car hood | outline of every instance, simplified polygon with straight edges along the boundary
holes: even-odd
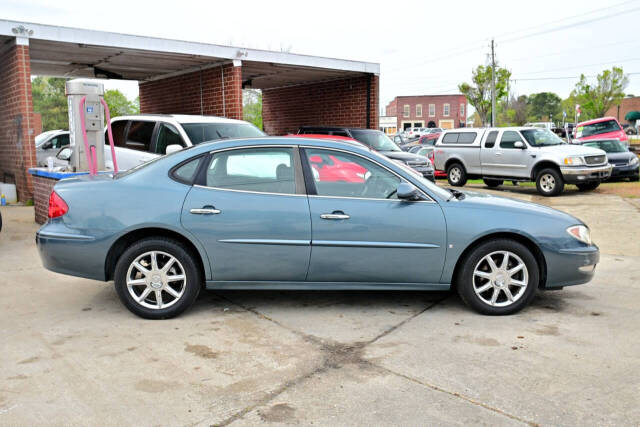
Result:
[[[380,153],[389,158],[395,160],[399,160],[403,162],[411,161],[412,162],[428,162],[428,159],[426,157],[402,151],[382,151]]]
[[[485,210],[506,211],[523,214],[528,214],[539,217],[542,216],[553,217],[560,221],[566,222],[569,225],[584,223],[577,218],[566,213],[552,208],[534,203],[482,193],[467,191],[461,191],[466,196],[458,201],[460,207]]]
[[[601,155],[606,154],[603,150],[591,147],[581,146],[583,145],[562,144],[558,144],[560,145],[538,147],[537,149],[542,152],[553,154],[571,156],[578,156]]]

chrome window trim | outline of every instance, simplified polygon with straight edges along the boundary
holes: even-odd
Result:
[[[194,184],[194,187],[210,190],[226,191],[233,192],[248,193],[255,194],[276,195],[280,196],[303,197],[307,197],[307,194],[284,193],[263,192],[257,191],[231,189],[216,187],[205,186],[197,184]]]
[[[351,151],[334,148],[321,147],[304,145],[300,145],[301,148],[329,150],[347,153],[360,157],[377,165],[385,169],[397,177],[402,181],[407,182],[407,179],[399,175],[395,172],[377,161],[357,153]],[[363,197],[334,196],[333,196],[308,195],[308,197],[329,198],[354,199],[363,200],[377,200],[392,201],[407,202],[407,201],[400,199],[363,198]],[[427,194],[420,188],[416,187],[421,194],[429,200],[411,201],[411,203],[416,202],[421,202],[436,203],[434,199]],[[411,182],[412,186],[416,184]]]

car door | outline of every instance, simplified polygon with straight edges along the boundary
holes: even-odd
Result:
[[[502,153],[498,146],[496,144],[499,132],[498,130],[494,130],[487,133],[482,143],[480,156],[481,162],[481,173],[485,176],[494,176],[499,174],[498,170],[502,167],[500,161]]]
[[[362,156],[334,149],[304,148],[302,154],[309,197],[312,233],[312,248],[307,281],[320,282],[383,283],[387,284],[438,283],[441,275],[445,254],[446,224],[440,206],[430,199],[422,201],[411,202],[398,200],[395,196],[395,191],[402,178],[385,167]],[[359,179],[343,180],[326,179],[320,164],[312,162],[317,158],[329,156],[357,171]]]
[[[528,178],[528,170],[529,154],[527,151],[527,144],[519,132],[511,130],[504,130],[500,136],[499,147],[495,154],[499,154],[496,159],[497,166],[495,176],[516,177]],[[516,148],[515,144],[520,141],[524,146],[524,148]]]
[[[305,281],[310,253],[311,227],[309,209],[296,148],[291,146],[262,147],[229,149],[212,153],[199,173],[198,184],[192,187],[185,200],[181,217],[183,226],[193,233],[206,249],[214,281],[222,282],[239,281]]]

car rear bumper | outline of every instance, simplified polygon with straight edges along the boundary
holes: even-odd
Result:
[[[610,177],[613,169],[611,165],[607,163],[607,165],[595,167],[561,167],[560,169],[566,183],[573,184],[596,181],[603,181]]]
[[[106,255],[102,243],[92,236],[83,235],[66,228],[61,224],[50,223],[44,225],[36,234],[36,243],[40,257],[44,267],[49,270],[58,273],[97,280],[106,281],[104,265]]]
[[[545,289],[561,288],[567,286],[583,284],[589,282],[594,276],[596,266],[600,258],[598,246],[592,245],[584,248],[567,249],[563,249],[555,251],[545,251],[545,257],[547,265],[547,277]]]

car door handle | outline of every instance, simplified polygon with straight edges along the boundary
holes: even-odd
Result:
[[[190,213],[193,214],[207,215],[216,214],[220,214],[221,212],[222,211],[211,206],[206,206],[202,208],[195,208],[190,210]]]
[[[499,152],[497,152],[496,151],[495,156],[500,156],[503,154]]]
[[[341,211],[333,211],[335,212],[322,214],[319,216],[323,219],[334,220],[339,220],[348,219],[351,217],[348,215]]]

